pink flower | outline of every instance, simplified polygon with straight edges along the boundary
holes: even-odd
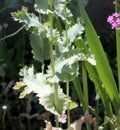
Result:
[[[107,19],[107,22],[111,23],[115,21],[114,20],[113,16],[109,16]]]
[[[118,28],[118,24],[114,22],[113,24],[112,22],[112,29],[114,29]]]
[[[116,21],[116,23],[120,25],[120,18],[117,18]]]
[[[58,121],[62,123],[66,123],[67,121],[67,116],[68,115],[64,114],[63,115],[58,117]]]
[[[111,15],[109,17],[108,15],[107,22],[111,24],[112,28],[111,26],[112,29],[117,29],[119,27],[120,23],[120,17],[119,19],[120,14],[119,14],[116,12]]]
[[[112,16],[117,17],[119,17],[120,15],[120,14],[119,14],[116,12],[112,14]]]

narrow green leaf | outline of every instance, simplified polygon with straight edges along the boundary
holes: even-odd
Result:
[[[116,29],[116,43],[117,57],[117,67],[118,71],[117,69],[118,75],[118,82],[119,94],[120,92],[120,30],[118,29]],[[115,5],[115,11],[119,13],[120,11],[120,7],[116,4]],[[119,0],[115,0],[116,3],[120,3],[119,2]]]
[[[96,68],[101,80],[102,81],[105,88],[111,100],[116,99],[118,99],[118,93],[117,88],[113,75],[112,71],[109,64],[106,56],[101,43],[98,37],[90,20],[82,4],[81,0],[78,0],[79,5],[80,9],[81,15],[86,25],[85,26],[85,30],[87,37],[89,46],[93,54],[95,54],[96,64]]]
[[[81,104],[83,108],[84,113],[86,110],[84,99],[83,96],[84,98],[83,93],[83,91],[81,86],[80,79],[77,77],[72,81],[75,89],[77,93]]]
[[[96,70],[94,66],[93,66],[87,62],[86,61],[85,65],[88,72],[89,76],[91,80],[91,82],[92,80],[95,85],[96,89],[97,90],[100,97],[102,101],[104,107],[106,111],[106,114],[111,117],[113,115],[112,112],[112,108],[111,103],[106,92],[105,90],[104,92],[104,89],[102,85]]]
[[[82,64],[82,72],[83,86],[84,96],[84,100],[86,107],[87,110],[88,108],[89,103],[89,99],[88,96],[89,98],[88,89],[88,84],[87,73],[84,62]]]

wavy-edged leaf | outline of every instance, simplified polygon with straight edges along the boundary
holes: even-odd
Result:
[[[47,14],[53,12],[49,10],[49,0],[35,0],[35,5],[34,6],[36,11],[43,14]]]
[[[25,86],[25,84],[21,82],[16,82],[15,86],[12,88],[15,90],[17,90]]]
[[[37,97],[39,97],[40,104],[42,104],[45,108],[47,110],[57,115],[62,115],[65,111],[67,108],[67,106],[68,102],[65,94],[64,94],[62,89],[58,86],[58,97],[59,107],[57,106],[56,108],[55,103],[56,105],[55,96],[55,87],[50,84],[48,84],[47,80],[47,76],[45,74],[39,73],[34,74],[34,69],[33,67],[29,68],[26,68],[26,67],[22,70],[23,80],[27,86],[24,89],[20,96],[20,97],[24,97],[26,94],[30,94],[31,92],[35,93]],[[56,109],[59,108],[59,110]]]
[[[18,10],[17,12],[12,12],[11,14],[13,18],[15,21],[19,21],[19,23],[22,23],[26,25],[26,30],[31,29],[33,27],[35,28],[31,31],[34,32],[40,32],[46,29],[44,27],[40,22],[39,19],[36,15],[32,13],[28,13],[28,9],[26,7],[22,7],[22,10]]]
[[[78,35],[80,36],[84,31],[84,28],[80,22],[79,18],[78,21],[78,22],[68,29],[68,37],[70,40],[70,42],[73,42]]]
[[[71,20],[70,20],[73,15],[72,15],[71,11],[67,8],[65,10],[64,8],[61,12],[58,10],[54,10],[55,14],[58,16],[69,25],[70,23],[71,25]]]
[[[48,40],[47,39],[47,38],[42,37],[41,33],[40,35],[32,34],[30,36],[30,44],[33,50],[32,51],[35,59],[39,61],[40,62],[44,62],[42,61],[50,59],[50,45]]]

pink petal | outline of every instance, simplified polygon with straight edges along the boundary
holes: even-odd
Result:
[[[119,17],[120,15],[120,14],[119,14],[116,12],[112,14],[112,16],[117,17]]]
[[[63,116],[58,117],[58,121],[62,123],[66,123],[67,121],[67,115],[65,114],[61,115]]]

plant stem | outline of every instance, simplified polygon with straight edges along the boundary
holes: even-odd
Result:
[[[41,66],[42,70],[43,75],[44,73],[45,65],[43,61],[42,63],[42,68]]]
[[[55,70],[54,65],[55,63],[54,62],[53,49],[53,14],[50,14],[49,19],[50,17],[50,43],[51,41],[50,46],[50,52],[51,62],[51,66],[53,75],[55,75]],[[52,11],[52,8],[53,0],[50,0],[50,8]]]
[[[54,65],[55,65],[54,61],[53,50],[53,44],[51,42],[50,47],[50,51],[51,63],[51,67],[53,75],[54,77],[55,73],[55,70]],[[54,92],[55,96],[55,104],[57,111],[59,109],[58,96],[58,84],[54,84],[55,94]],[[57,128],[59,125],[58,121],[58,117],[59,116],[55,115],[56,125]]]
[[[4,124],[5,124],[5,120],[6,110],[4,110],[2,120],[2,124],[3,130],[5,129]]]
[[[70,45],[69,44],[68,31],[68,25],[66,21],[65,22],[65,27],[66,39],[66,45]],[[67,19],[66,9],[67,7],[65,3],[65,5],[65,19]]]
[[[56,108],[58,111],[59,113],[59,105],[58,92],[58,84],[54,84],[55,94],[55,104]],[[57,114],[56,116],[55,114],[56,126],[57,127],[59,127],[58,118]]]
[[[43,75],[44,73],[44,66],[45,68],[44,61],[44,52],[43,54],[44,49],[44,45],[43,41],[42,36],[40,38],[40,42],[42,42],[38,44],[41,44],[42,48],[42,55],[43,53],[42,57],[43,61],[42,59],[42,66],[41,67]],[[42,24],[42,22],[41,13],[40,15],[39,13],[39,19]],[[41,34],[40,35],[42,35],[42,31]]]
[[[118,73],[118,82],[119,94],[120,92],[120,30],[118,29],[116,29],[116,43],[117,57],[117,65],[118,71],[117,69]],[[115,0],[116,4],[115,5],[115,11],[119,13],[120,11],[120,7],[117,5],[120,5],[116,3],[119,3],[119,0]]]
[[[88,96],[88,87],[87,78],[87,74],[84,62],[83,61],[82,67],[82,71],[83,83],[84,97],[85,106],[86,108],[84,109],[88,110],[89,101],[87,100],[89,99]],[[91,127],[89,123],[87,123],[86,126],[87,126],[87,130],[91,130]]]
[[[53,14],[51,13],[49,17],[50,19],[50,43],[51,41],[50,46],[50,51],[51,63],[51,67],[53,75],[54,77],[55,73],[55,66],[54,68],[55,64],[53,52]],[[55,104],[56,108],[58,111],[59,113],[59,107],[58,94],[58,84],[54,84],[55,94],[54,92],[55,96]],[[58,118],[57,114],[56,116],[55,114],[56,127],[59,127]],[[53,8],[53,0],[50,0],[50,9],[52,12]]]
[[[70,103],[68,102],[67,117],[68,119],[68,129],[70,126]],[[67,98],[69,101],[69,82],[68,80],[66,84],[67,92]]]
[[[0,40],[1,41],[6,39],[15,35],[22,30],[25,26],[26,25],[24,25],[15,32],[2,38]]]
[[[88,109],[88,103],[89,105],[88,96],[88,87],[87,78],[87,74],[84,62],[83,61],[82,67],[82,71],[83,83],[84,97],[84,99],[86,110]]]
[[[65,20],[65,25],[66,39],[66,45],[69,45],[68,30],[68,25],[66,21]],[[70,103],[68,102],[67,114],[68,122],[68,129],[70,126]],[[69,101],[69,81],[66,82],[67,94],[67,98]],[[65,3],[65,16],[67,20],[66,8],[67,8],[66,4]]]
[[[6,7],[4,7],[0,10],[0,14],[6,10],[7,9],[7,5]]]
[[[86,127],[87,125],[87,130],[91,130],[91,127],[89,123],[87,123]]]

